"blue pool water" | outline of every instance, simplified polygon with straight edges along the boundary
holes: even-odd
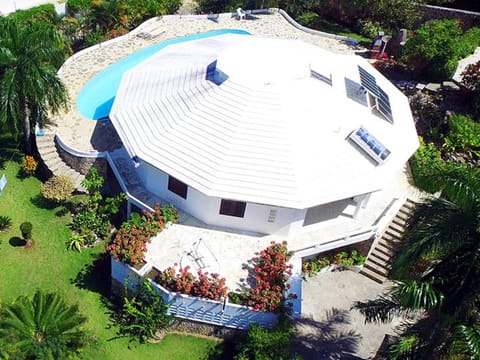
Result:
[[[117,91],[124,73],[157,52],[169,45],[225,34],[240,34],[249,35],[247,31],[232,29],[224,29],[197,34],[168,40],[162,42],[140,50],[116,62],[106,68],[91,79],[82,89],[77,97],[77,108],[82,115],[90,119],[97,120],[108,116],[114,101],[115,97]]]

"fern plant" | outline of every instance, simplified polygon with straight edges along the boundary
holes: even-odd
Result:
[[[12,223],[12,221],[10,217],[5,215],[0,215],[0,232],[7,230],[11,225]]]

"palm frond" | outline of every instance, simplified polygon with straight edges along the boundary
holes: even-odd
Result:
[[[451,349],[454,354],[464,355],[472,359],[480,359],[480,329],[479,324],[476,324],[472,326],[460,325],[455,328],[452,336],[451,345]]]

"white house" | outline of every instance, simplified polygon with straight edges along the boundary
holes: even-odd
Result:
[[[149,190],[208,224],[269,234],[292,235],[321,220],[323,211],[328,207],[350,204],[354,206],[353,218],[367,209],[370,194],[380,191],[402,167],[419,145],[407,98],[365,60],[358,56],[334,54],[298,40],[270,39],[246,35],[226,34],[168,46],[127,72],[123,77],[109,117],[136,166],[136,170]]]

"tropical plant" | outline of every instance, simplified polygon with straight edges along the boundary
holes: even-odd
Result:
[[[171,223],[177,223],[179,218],[178,211],[172,204],[167,204],[169,205],[160,205],[160,209],[162,216],[162,220],[164,224]]]
[[[251,325],[244,340],[237,345],[237,355],[233,358],[236,360],[285,360],[302,359],[290,351],[290,347],[292,342],[292,337],[295,331],[295,327],[287,316],[281,316],[277,325],[272,329],[268,329],[256,324]]]
[[[104,179],[99,173],[97,168],[95,167],[91,167],[88,171],[87,175],[85,177],[82,181],[81,183],[84,188],[91,194],[92,194],[100,190],[103,185],[104,181]]]
[[[75,188],[73,181],[69,176],[63,175],[53,176],[41,185],[41,192],[42,196],[46,199],[54,202],[59,203],[66,201],[72,194]]]
[[[85,235],[81,234],[76,234],[78,233],[73,232],[66,244],[67,245],[67,249],[71,250],[75,250],[79,252],[81,252],[82,247],[86,245],[88,242]]]
[[[38,163],[33,156],[30,155],[26,155],[22,163],[21,168],[21,176],[27,177],[29,176],[33,176],[38,166]]]
[[[479,313],[478,304],[480,292],[480,169],[458,165],[430,177],[432,187],[440,189],[442,194],[441,198],[431,197],[420,204],[407,223],[405,238],[392,264],[392,276],[395,282],[391,290],[378,298],[370,301],[358,303],[354,306],[364,314],[367,322],[385,322],[391,320],[394,315],[417,315],[418,321],[406,323],[399,329],[400,337],[390,348],[390,359],[453,358],[478,358],[480,351]]]
[[[57,76],[57,70],[64,61],[64,43],[62,35],[57,31],[54,25],[40,21],[33,22],[27,26],[9,18],[0,20],[0,109],[0,126],[8,128],[14,133],[23,135],[26,154],[32,154],[31,134],[35,123],[43,127],[48,112],[55,113],[67,106],[67,92],[61,81]]]
[[[119,333],[123,335],[129,334],[132,338],[136,338],[141,342],[154,337],[157,330],[165,329],[169,325],[173,318],[172,316],[167,314],[169,306],[165,303],[163,299],[155,290],[150,282],[144,278],[135,288],[133,296],[129,297],[123,297],[123,304],[118,319],[120,327]]]
[[[7,230],[11,225],[12,223],[12,221],[10,217],[5,215],[0,215],[0,232]]]
[[[26,359],[66,359],[79,354],[80,350],[87,344],[87,337],[82,325],[86,322],[86,318],[80,314],[77,305],[70,305],[57,293],[46,293],[38,290],[32,297],[20,296],[12,304],[4,304],[0,310],[0,338],[4,339],[6,343],[12,345],[3,350],[13,357],[11,358]]]

